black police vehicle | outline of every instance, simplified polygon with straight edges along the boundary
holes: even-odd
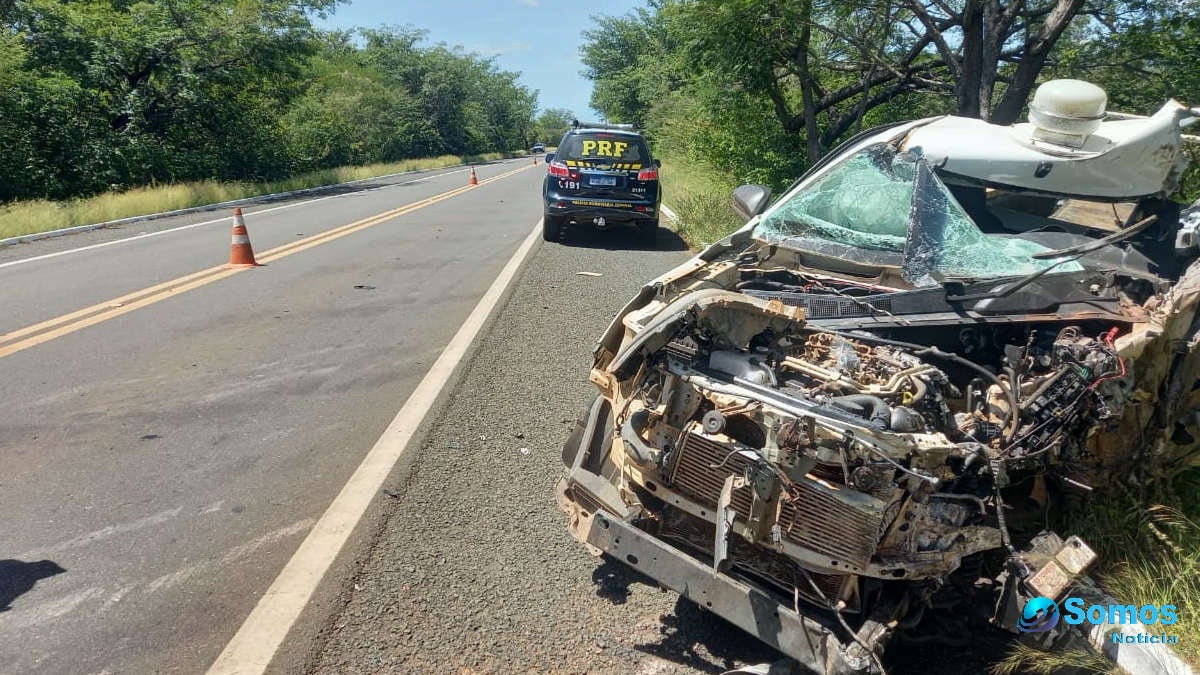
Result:
[[[659,219],[660,190],[658,180],[660,161],[652,157],[644,137],[629,125],[583,124],[576,120],[558,145],[556,152],[547,154],[548,171],[543,184],[544,211],[543,238],[548,241],[558,240],[568,224],[593,225],[601,229],[617,225],[634,225],[651,241],[655,238]]]

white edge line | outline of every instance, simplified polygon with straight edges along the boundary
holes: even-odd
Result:
[[[210,225],[231,220],[233,216],[225,216],[220,218],[152,232],[143,233],[120,239],[12,261],[0,263],[0,269],[8,267],[92,250]],[[315,203],[343,195],[329,195],[321,197],[244,213],[247,217]],[[437,174],[434,178],[466,172],[469,169],[456,169],[458,170]],[[397,187],[418,182],[422,179],[393,184],[385,187]],[[164,215],[174,215],[173,211]],[[112,224],[107,222],[103,228]]]
[[[245,204],[251,204],[263,200],[285,198],[325,190],[330,188],[405,175],[437,171],[448,168],[470,167],[475,165],[467,163],[432,169],[421,169],[395,173],[283,192],[258,195],[227,201],[150,214],[134,216],[103,222],[76,226],[0,239],[0,247],[35,241],[94,230],[211,210]],[[514,158],[502,158],[495,163],[502,163]],[[464,168],[441,176],[465,171],[468,169]]]
[[[431,408],[527,258],[539,238],[541,223],[540,219],[498,275],[386,429],[210,668],[209,675],[245,675],[264,672],[326,573],[411,440],[419,425]]]
[[[671,209],[665,204],[660,204],[660,210],[662,214],[672,221],[677,223],[679,219],[678,214]]]

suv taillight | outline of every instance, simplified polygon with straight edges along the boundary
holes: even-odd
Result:
[[[659,177],[658,174],[658,167],[650,166],[640,170],[637,177],[638,181],[657,181]]]
[[[554,161],[549,164],[549,175],[564,178],[570,178],[570,171],[566,164]]]

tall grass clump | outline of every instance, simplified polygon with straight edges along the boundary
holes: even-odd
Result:
[[[731,195],[734,185],[714,171],[708,170],[693,163],[672,159],[664,159],[660,175],[664,203],[677,213],[680,221],[674,224],[677,232],[692,248],[701,248],[718,240],[742,226],[742,221],[732,209]]]

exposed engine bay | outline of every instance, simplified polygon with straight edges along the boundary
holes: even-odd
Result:
[[[637,511],[637,527],[712,564],[713,569],[752,579],[801,614],[814,611],[857,624],[854,634],[877,641],[888,624],[916,618],[951,574],[964,569],[978,575],[984,551],[1014,549],[1007,527],[1002,489],[1015,484],[1071,480],[1072,465],[1088,454],[1080,429],[1119,412],[1124,361],[1112,345],[1116,329],[1091,325],[1007,326],[979,334],[977,328],[942,331],[945,343],[925,346],[866,333],[828,330],[808,325],[782,302],[717,291],[702,291],[678,301],[686,308],[656,331],[638,336],[659,347],[619,387],[611,414],[623,452],[608,451],[596,468],[601,475],[618,475],[622,502]],[[953,347],[978,353],[975,361],[958,354]]]
[[[1131,468],[1151,456],[1164,463],[1194,461],[1200,432],[1200,330],[1196,312],[1200,275],[1194,255],[1154,254],[1158,241],[1173,241],[1181,220],[1154,197],[1138,202],[1127,217],[1125,250],[1065,229],[1027,234],[1020,256],[1080,263],[1031,268],[1014,277],[949,279],[944,269],[910,277],[911,250],[850,256],[828,234],[848,231],[854,220],[828,221],[847,209],[832,202],[794,208],[774,233],[745,228],[644,288],[614,322],[598,346],[590,380],[602,391],[563,448],[567,472],[557,489],[573,535],[596,552],[611,555],[711,610],[811,669],[830,673],[883,672],[882,649],[894,635],[915,629],[931,609],[956,611],[1014,632],[1022,606],[1033,597],[1061,598],[1096,558],[1084,540],[1043,531],[1047,512],[1063,500],[1130,479]],[[949,193],[927,165],[918,163],[914,179]],[[908,247],[923,236],[922,223],[909,221]],[[869,171],[893,171],[874,149]],[[817,212],[820,231],[797,220]],[[927,214],[913,196],[912,219]],[[887,235],[873,234],[871,246],[883,246]]]

